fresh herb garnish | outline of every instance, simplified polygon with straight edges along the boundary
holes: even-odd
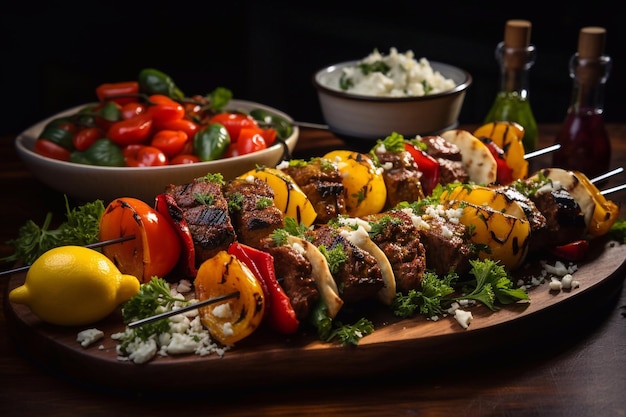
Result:
[[[65,196],[66,210],[66,221],[62,223],[55,229],[50,229],[53,215],[49,211],[41,227],[30,219],[19,229],[18,238],[6,242],[15,248],[15,253],[6,257],[0,258],[0,262],[12,262],[21,261],[30,266],[40,255],[53,248],[65,245],[75,245],[82,246],[99,242],[99,223],[105,208],[102,200],[98,200],[70,209],[67,196]]]
[[[148,282],[141,284],[139,292],[129,300],[122,307],[122,315],[124,323],[128,324],[133,321],[153,316],[164,311],[170,311],[176,302],[186,303],[184,299],[178,298],[171,295],[170,287],[167,281],[162,278],[157,277],[154,277]],[[122,342],[122,349],[137,337],[145,341],[153,335],[158,335],[169,331],[169,322],[167,317],[166,318],[139,326],[127,331],[127,335]]]

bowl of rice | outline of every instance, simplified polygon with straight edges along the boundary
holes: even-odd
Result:
[[[322,114],[331,131],[347,138],[376,140],[397,132],[407,137],[434,134],[456,127],[467,89],[472,83],[472,77],[468,72],[455,66],[422,58],[417,59],[411,50],[401,53],[392,47],[387,55],[375,50],[365,58],[331,65],[317,71],[313,76],[313,84],[317,91]]]

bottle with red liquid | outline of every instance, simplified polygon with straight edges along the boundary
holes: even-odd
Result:
[[[585,27],[580,30],[578,44],[578,50],[570,60],[570,75],[573,80],[573,86],[571,102],[564,122],[554,141],[561,145],[560,149],[553,153],[553,167],[579,171],[592,178],[608,171],[611,157],[611,146],[610,139],[605,126],[603,111],[605,85],[611,69],[611,58],[604,54],[606,35],[606,29],[599,27]]]

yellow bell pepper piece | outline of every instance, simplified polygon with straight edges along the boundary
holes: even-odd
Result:
[[[508,165],[512,169],[513,180],[524,179],[528,176],[528,162],[524,159],[525,153],[523,144],[524,128],[518,123],[506,121],[498,121],[485,124],[476,129],[473,134],[477,137],[485,137],[489,138],[504,151],[504,158]]]
[[[344,187],[346,191],[346,212],[352,217],[358,217],[366,215],[379,213],[384,207],[387,195],[387,191],[382,174],[368,155],[357,152],[345,150],[336,150],[328,153],[323,157],[337,164],[339,172],[342,174]]]
[[[290,175],[278,169],[265,167],[251,170],[237,177],[243,179],[252,176],[266,182],[274,190],[274,204],[288,217],[292,217],[300,224],[311,227],[317,216],[315,209],[307,196],[297,184]]]
[[[487,206],[494,210],[522,219],[526,220],[527,216],[519,203],[507,197],[505,194],[493,189],[483,186],[466,184],[462,184],[452,190],[445,190],[441,196],[441,200],[461,200],[479,206]]]
[[[516,217],[493,209],[488,206],[481,206],[457,200],[451,203],[452,207],[463,208],[463,213],[459,219],[461,223],[468,227],[471,231],[470,241],[480,247],[485,245],[489,250],[481,250],[478,255],[480,259],[490,259],[495,262],[500,261],[500,265],[504,266],[507,270],[514,270],[521,266],[525,259],[528,252],[531,228],[529,222],[525,219]]]

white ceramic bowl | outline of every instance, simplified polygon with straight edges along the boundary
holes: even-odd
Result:
[[[221,173],[227,181],[259,165],[274,166],[282,161],[285,152],[284,145],[277,143],[267,149],[253,153],[235,157],[206,162],[156,167],[105,167],[79,164],[47,158],[34,152],[35,141],[47,123],[55,118],[74,113],[84,106],[78,106],[55,115],[34,125],[23,132],[16,138],[15,145],[19,155],[29,170],[43,183],[71,197],[85,202],[100,199],[106,204],[118,197],[133,197],[138,198],[152,205],[156,195],[162,192],[170,184],[184,184],[209,173]],[[293,119],[281,111],[255,102],[236,100],[232,100],[228,108],[248,111],[257,108],[273,112],[293,122]],[[298,126],[294,126],[292,135],[284,141],[291,153],[297,143],[299,132]]]
[[[442,93],[416,97],[383,97],[359,95],[345,92],[339,88],[339,81],[344,67],[356,65],[357,61],[349,61],[329,66],[316,72],[313,77],[313,83],[317,91],[323,116],[330,129],[337,134],[351,138],[375,140],[384,138],[393,132],[398,132],[406,137],[436,133],[456,127],[467,89],[472,83],[472,76],[463,69],[439,62],[430,62],[431,67],[447,78],[454,79],[456,86],[452,89]]]

